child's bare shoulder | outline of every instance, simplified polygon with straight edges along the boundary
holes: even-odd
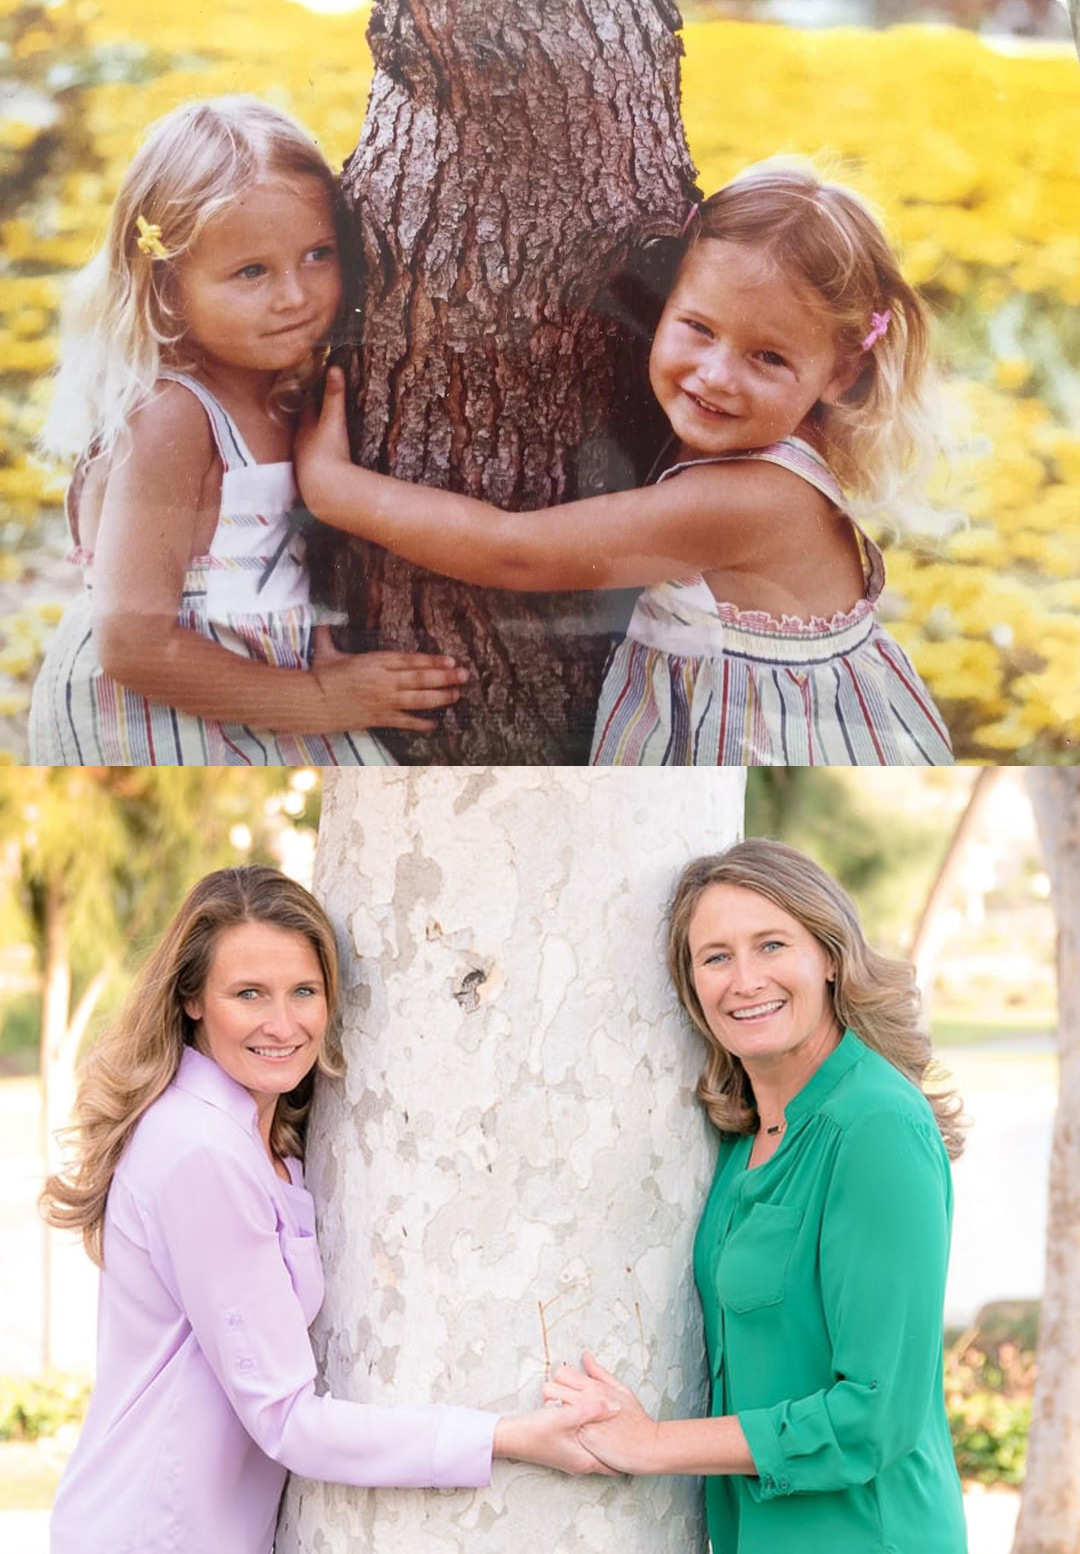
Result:
[[[143,541],[155,527],[188,554],[200,553],[208,547],[219,518],[223,468],[206,414],[199,400],[181,385],[164,379],[129,417],[126,430],[111,461],[102,519],[115,547],[127,545],[135,535]]]
[[[688,497],[692,494],[702,501],[714,500],[726,513],[736,513],[745,520],[773,518],[780,512],[789,517],[804,515],[813,520],[835,506],[822,491],[792,468],[759,456],[750,456],[690,464],[674,476]]]
[[[163,379],[158,381],[150,395],[131,415],[129,425],[133,440],[159,443],[159,452],[164,452],[173,445],[185,445],[191,452],[203,449],[209,454],[214,446],[206,411],[192,392],[174,380]]]
[[[220,496],[221,463],[205,409],[196,396],[177,381],[160,379],[149,398],[132,413],[127,426],[130,442],[128,457],[117,460],[113,467],[119,471],[128,463],[133,477],[153,487],[194,501],[196,506],[214,505]]]

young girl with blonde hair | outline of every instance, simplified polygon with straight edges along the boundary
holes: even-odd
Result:
[[[672,430],[656,479],[645,487],[535,512],[509,514],[464,496],[409,487],[351,465],[343,415],[343,375],[331,371],[320,422],[301,430],[297,462],[303,495],[317,516],[460,581],[518,590],[596,589],[648,585],[605,675],[591,757],[595,764],[951,765],[949,735],[910,661],[873,617],[884,579],[881,552],[856,521],[869,515],[901,520],[905,507],[917,506],[934,438],[927,402],[928,332],[924,306],[904,278],[875,219],[852,193],[807,171],[764,165],[737,179],[691,213],[682,260],[652,342],[649,382]]]
[[[298,504],[291,454],[295,416],[304,388],[319,375],[341,302],[335,178],[310,137],[287,116],[253,98],[237,97],[184,105],[156,124],[127,171],[114,206],[106,244],[84,272],[65,317],[55,401],[43,441],[49,452],[78,459],[68,497],[69,521],[87,586],[59,625],[35,688],[30,725],[31,759],[44,764],[385,764],[390,759],[366,727],[426,728],[418,713],[454,702],[465,674],[446,657],[396,654],[340,655],[330,644],[328,620],[310,601],[303,540],[290,516]]]

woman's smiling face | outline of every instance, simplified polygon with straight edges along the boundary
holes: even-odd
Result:
[[[295,1089],[316,1063],[321,1051],[328,1018],[325,984],[320,959],[311,941],[302,933],[268,923],[249,921],[227,928],[218,937],[206,982],[200,997],[185,1002],[185,1011],[196,1024],[195,1046],[252,1095],[259,1108],[260,1122],[270,1118],[279,1097]]]
[[[829,985],[836,974],[836,964],[821,943],[791,915],[765,897],[747,888],[715,883],[703,890],[689,922],[688,941],[694,986],[708,1026],[722,1046],[752,1072],[755,1065],[770,1065],[834,1034],[837,1026]]]

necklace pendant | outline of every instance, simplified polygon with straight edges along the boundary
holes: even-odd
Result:
[[[781,1134],[784,1130],[786,1126],[786,1120],[775,1125],[767,1127],[765,1131],[768,1136],[776,1136]]]

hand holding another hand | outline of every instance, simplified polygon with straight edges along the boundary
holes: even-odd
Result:
[[[506,1416],[499,1420],[495,1434],[494,1455],[554,1468],[572,1475],[580,1475],[593,1472],[610,1475],[612,1471],[582,1444],[580,1434],[584,1426],[609,1414],[611,1405],[605,1400],[579,1400],[559,1406],[550,1404],[526,1414]]]
[[[659,1426],[645,1411],[634,1393],[597,1363],[589,1353],[584,1354],[582,1371],[562,1366],[543,1390],[545,1401],[562,1403],[564,1409],[592,1408],[592,1417],[578,1430],[578,1440],[584,1448],[615,1472],[644,1474],[658,1471],[656,1456]]]

